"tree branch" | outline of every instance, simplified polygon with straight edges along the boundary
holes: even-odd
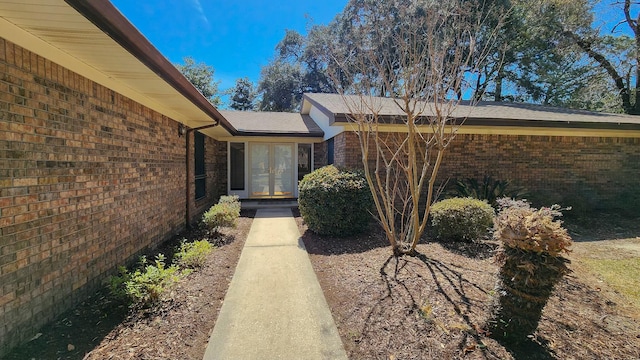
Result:
[[[611,62],[603,55],[593,49],[593,46],[591,42],[570,31],[564,31],[564,35],[573,40],[581,49],[587,53],[587,55],[593,59],[610,75],[619,91],[623,103],[623,107],[627,113],[634,111],[630,99],[630,92],[629,87],[625,84],[624,79],[618,72]]]

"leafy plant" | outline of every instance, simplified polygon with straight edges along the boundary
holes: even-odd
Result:
[[[183,241],[178,252],[175,255],[175,260],[180,267],[193,269],[203,267],[207,259],[207,255],[213,251],[213,245],[206,240],[197,240],[199,241],[189,242]]]
[[[555,205],[538,209],[531,207],[529,203],[523,200],[500,199],[499,202],[501,209],[495,223],[494,238],[502,242],[503,246],[496,256],[497,262],[501,265],[496,292],[499,296],[489,324],[493,336],[508,342],[517,343],[526,340],[528,335],[534,332],[541,317],[542,311],[552,293],[555,286],[569,270],[566,264],[570,261],[561,255],[568,253],[572,241],[561,221],[554,219],[562,215],[560,206]]]
[[[224,204],[228,204],[233,207],[240,211],[241,207],[241,204],[239,200],[239,196],[235,195],[224,195],[222,196],[221,196],[218,202],[219,203]]]
[[[425,301],[425,302],[421,307],[420,305],[419,312],[420,316],[428,322],[433,322],[434,318],[433,310],[433,306],[427,301]]]
[[[222,196],[217,204],[216,204],[204,213],[202,221],[205,226],[210,230],[217,232],[223,227],[236,227],[236,222],[240,215],[241,205],[238,196]]]
[[[361,172],[355,171],[341,170],[332,165],[318,169],[305,176],[299,185],[299,207],[301,215],[310,230],[322,235],[341,236],[346,236],[362,232],[368,225],[371,219],[372,199],[368,184]]]
[[[497,207],[497,200],[504,197],[519,199],[526,197],[526,192],[524,188],[513,186],[510,180],[498,180],[494,179],[489,175],[485,175],[483,179],[480,181],[474,178],[468,178],[456,181],[453,190],[449,192],[452,195],[458,197],[469,197],[482,200],[486,200],[489,204],[495,208]]]
[[[111,293],[116,296],[127,299],[131,307],[147,308],[159,302],[166,291],[172,288],[183,275],[175,265],[165,267],[165,255],[158,254],[153,264],[149,264],[145,256],[140,257],[140,267],[131,273],[124,268],[120,266],[120,275],[111,277],[109,282]]]
[[[430,210],[431,221],[436,237],[440,239],[458,241],[458,240],[471,241],[478,239],[487,234],[489,228],[493,225],[494,210],[486,201],[470,198],[456,198],[446,199],[434,204]]]

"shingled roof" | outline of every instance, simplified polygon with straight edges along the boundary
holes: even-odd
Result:
[[[603,113],[530,104],[495,102],[480,102],[472,107],[468,101],[462,101],[451,115],[453,118],[466,119],[464,124],[471,125],[502,126],[547,127],[622,129],[640,130],[640,116]],[[348,122],[350,111],[347,103],[359,106],[362,101],[367,101],[367,105],[371,105],[379,111],[379,115],[387,117],[391,123],[394,118],[400,117],[405,114],[392,98],[348,96],[344,98],[337,94],[323,94],[311,93],[304,95],[304,100],[312,104],[325,114],[330,119],[330,123],[341,122]],[[432,116],[432,106],[426,103],[424,116]]]
[[[324,133],[320,127],[313,121],[309,115],[303,115],[299,113],[269,112],[227,111],[220,111],[221,115],[231,124],[236,131],[236,135],[255,136],[283,136],[306,137],[323,137]]]

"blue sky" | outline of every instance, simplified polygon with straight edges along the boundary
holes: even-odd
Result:
[[[203,62],[216,68],[215,79],[221,81],[220,90],[233,86],[237,78],[248,76],[254,83],[258,80],[261,67],[269,62],[274,53],[275,46],[283,37],[286,29],[294,29],[304,34],[308,24],[328,24],[344,7],[348,0],[310,0],[288,1],[248,0],[112,0],[112,2],[151,42],[166,57],[173,63],[181,63],[184,57],[191,56],[198,62]]]
[[[236,79],[247,76],[256,84],[258,80],[262,66],[266,65],[273,56],[275,47],[285,34],[285,29],[293,29],[306,34],[306,28],[312,24],[327,24],[343,9],[348,0],[241,0],[110,0],[172,63],[181,63],[184,57],[191,56],[198,62],[203,62],[216,68],[215,79],[221,82],[219,89],[224,90],[233,86]],[[615,24],[624,18],[620,4],[615,4],[615,0],[602,0],[596,7],[596,19],[593,26],[600,27],[604,33],[608,33]],[[617,33],[630,34],[628,26],[624,24],[618,28]]]

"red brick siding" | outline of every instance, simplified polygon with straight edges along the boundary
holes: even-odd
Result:
[[[313,153],[314,158],[313,160],[314,164],[313,165],[315,169],[317,169],[321,167],[326,166],[328,161],[327,148],[326,142],[321,142],[323,143],[315,143],[313,144],[314,150],[314,155]]]
[[[575,202],[582,202],[578,205],[596,208],[613,206],[627,194],[637,192],[640,184],[640,138],[574,137],[548,136],[486,135],[458,135],[447,150],[439,174],[439,184],[449,179],[473,177],[480,179],[486,174],[491,175],[496,179],[507,179],[526,188],[534,201],[545,203],[563,202],[567,205],[571,205]],[[353,132],[345,132],[336,136],[334,141],[336,165],[351,167],[362,167],[358,139]]]
[[[640,184],[640,138],[575,137],[496,135],[459,135],[447,151],[440,173],[440,179],[471,177],[480,178],[487,173],[498,179],[508,179],[525,187],[531,195],[532,199],[545,204],[559,202],[568,205],[596,208],[613,206],[624,194],[637,191]]]
[[[186,166],[185,161],[185,138],[177,136],[178,123],[127,98],[0,38],[0,355],[14,345],[32,336],[38,328],[91,293],[116,266],[134,258],[145,248],[154,247],[184,227]],[[207,144],[207,154],[214,158],[219,151],[219,145],[211,140]],[[211,185],[210,197],[214,196],[215,186]],[[218,163],[212,162],[212,171]]]

